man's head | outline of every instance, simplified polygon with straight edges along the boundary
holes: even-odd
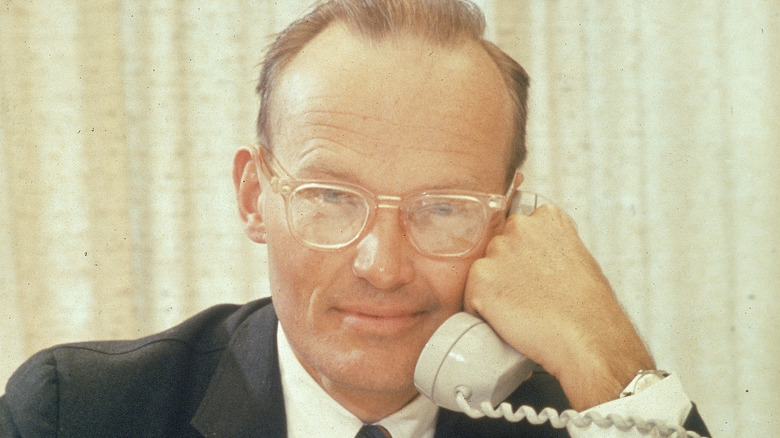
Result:
[[[506,175],[508,184],[517,168],[522,165],[526,157],[525,136],[527,109],[528,75],[518,63],[492,43],[484,39],[485,21],[482,13],[472,2],[460,0],[331,0],[321,2],[308,14],[295,22],[279,35],[266,53],[257,90],[261,100],[257,123],[258,138],[267,148],[272,148],[274,125],[271,117],[275,85],[283,70],[308,42],[334,22],[343,24],[353,32],[369,41],[378,42],[390,37],[405,34],[413,34],[429,42],[446,47],[456,46],[466,40],[477,42],[491,58],[500,71],[512,101],[512,118],[515,131],[512,140],[511,158]]]
[[[260,119],[260,135],[265,147],[273,147],[273,165],[258,164],[257,152],[245,148],[236,155],[234,177],[238,189],[239,209],[251,239],[267,244],[270,282],[275,310],[292,348],[306,370],[336,400],[364,421],[373,421],[399,409],[416,395],[412,380],[415,363],[427,339],[446,318],[462,309],[464,288],[472,262],[483,255],[489,238],[501,230],[503,216],[490,203],[521,182],[520,176],[507,183],[506,169],[514,168],[519,108],[491,51],[477,35],[484,25],[478,13],[471,27],[451,24],[452,11],[461,7],[469,17],[474,12],[460,1],[336,1],[351,13],[326,25],[299,21],[293,26],[317,28],[295,43],[277,43],[272,51],[288,53],[265,67],[260,87],[265,107]],[[431,193],[447,193],[458,199],[485,199],[484,231],[468,253],[433,255],[428,245],[413,242],[414,226],[427,227],[430,221],[464,223],[447,202],[429,202]],[[328,250],[321,236],[336,239],[349,232],[330,212],[342,212],[350,217],[366,203],[334,187],[352,187],[375,207],[364,223],[357,224],[358,234],[346,244]],[[441,14],[450,18],[412,25],[397,12],[404,8],[418,18]],[[380,38],[348,20],[376,21],[365,27],[391,30]],[[431,241],[454,239],[473,237],[462,233],[456,236],[433,233]],[[326,187],[294,196],[296,187]],[[302,235],[301,221],[319,229]],[[408,199],[425,200],[408,209]],[[370,13],[364,13],[358,5],[373,5]],[[279,38],[290,39],[297,31],[287,31]],[[337,7],[328,2],[323,11]]]

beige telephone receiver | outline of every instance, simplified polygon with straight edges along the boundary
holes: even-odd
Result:
[[[515,411],[508,403],[502,403],[531,373],[535,364],[503,341],[486,322],[475,316],[462,312],[450,317],[436,330],[425,346],[418,360],[414,375],[415,384],[419,392],[440,406],[450,410],[463,412],[473,418],[488,416],[494,418],[503,417],[509,421],[517,422],[525,419],[533,424],[542,424],[548,420],[553,427],[564,428],[569,423],[580,428],[587,428],[593,423],[602,428],[615,427],[623,431],[628,431],[635,427],[640,433],[646,434],[654,431],[664,437],[677,433],[677,437],[701,438],[699,434],[687,431],[679,426],[669,426],[657,420],[646,420],[633,416],[625,419],[615,413],[605,417],[597,412],[579,413],[573,410],[566,410],[560,414],[552,408],[545,408],[539,413],[529,406],[522,406]],[[516,191],[508,214],[531,214],[538,206],[551,202],[540,196],[530,192]]]
[[[487,402],[494,407],[507,398],[531,373],[534,363],[500,339],[487,323],[475,316],[462,312],[452,316],[441,325],[426,344],[418,361],[415,371],[415,384],[420,392],[438,405],[451,410],[464,411],[458,405],[456,395],[461,392],[472,409],[479,410],[482,403]],[[519,214],[530,215],[538,206],[550,202],[532,192],[517,191],[507,214]]]

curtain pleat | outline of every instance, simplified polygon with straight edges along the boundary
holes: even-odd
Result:
[[[716,436],[769,436],[780,427],[775,413],[780,407],[780,262],[780,37],[780,4],[769,0],[746,2],[607,2],[480,0],[488,20],[490,37],[525,66],[532,78],[525,187],[550,197],[569,213],[661,367],[677,371]],[[76,2],[11,0],[0,7],[0,331],[0,383],[31,353],[56,343],[100,338],[133,338],[166,328],[215,303],[247,301],[269,293],[264,248],[248,241],[238,220],[231,174],[233,151],[254,141],[257,67],[270,37],[307,9],[310,1],[182,2],[169,0]]]

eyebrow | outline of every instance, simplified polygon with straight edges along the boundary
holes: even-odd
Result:
[[[339,149],[345,149],[370,161],[370,155],[360,149],[341,142],[322,139],[313,141],[292,157],[293,163],[280,163],[295,179],[320,179],[333,182],[344,182],[360,186],[369,189],[370,179],[365,178],[365,173],[346,164],[342,161],[344,151]],[[484,175],[477,175],[470,172],[460,171],[454,171],[447,175],[448,179],[436,184],[423,185],[406,193],[434,190],[472,191],[484,193],[493,193],[483,188]],[[496,193],[503,193],[505,189],[503,185]],[[337,149],[333,148],[334,144]]]
[[[340,163],[323,163],[324,160],[317,160],[295,169],[293,178],[308,179],[315,179],[337,182],[343,182],[363,187],[375,193],[374,189],[367,187],[366,180]],[[453,179],[437,184],[428,185],[411,190],[405,193],[413,193],[436,190],[471,191],[483,192],[488,193],[483,189],[477,187],[479,180],[470,178],[466,179],[460,178],[453,178]]]

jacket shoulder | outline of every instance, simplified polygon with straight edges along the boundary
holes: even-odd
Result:
[[[0,436],[43,436],[73,430],[107,433],[113,430],[123,430],[122,435],[137,436],[140,431],[158,430],[161,437],[179,434],[178,425],[186,425],[195,411],[221,356],[232,335],[249,316],[266,307],[272,311],[269,299],[263,299],[243,305],[220,305],[207,309],[166,331],[136,340],[87,342],[60,345],[37,353],[25,362],[9,379],[5,394],[0,400]]]
[[[56,436],[57,429],[58,407],[56,366],[54,356],[51,350],[45,350],[36,354],[26,361],[12,376],[8,382],[5,395],[0,398],[0,436],[6,437],[29,436]]]

